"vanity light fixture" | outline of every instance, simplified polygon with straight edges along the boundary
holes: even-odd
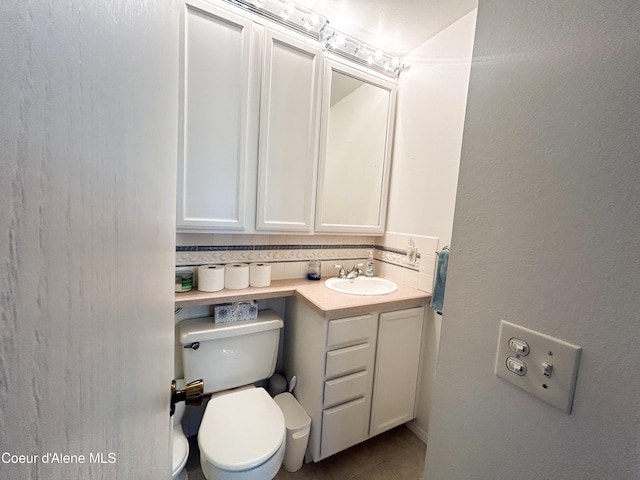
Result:
[[[320,20],[320,16],[316,13],[314,12],[309,15],[309,16],[306,23],[305,22],[305,26],[308,30],[313,28],[314,26],[318,24]]]
[[[409,68],[407,64],[402,63],[400,58],[392,55],[377,48],[363,43],[356,39],[334,29],[327,25],[322,32],[324,41],[327,48],[334,53],[356,62],[370,67],[387,75],[393,76],[397,76],[402,69]]]
[[[326,49],[340,56],[373,69],[386,75],[395,77],[404,69],[409,67],[401,59],[377,48],[363,43],[356,39],[336,30],[329,26],[329,20],[318,13],[289,0],[225,0],[226,2],[283,25],[316,40],[323,42]]]
[[[225,0],[226,2],[234,5],[244,10],[268,19],[319,41],[321,40],[321,31],[329,21],[326,18],[316,12],[314,12],[290,0]]]
[[[296,5],[292,2],[287,2],[280,14],[281,16],[284,20],[288,20],[293,13],[294,13],[296,9]]]

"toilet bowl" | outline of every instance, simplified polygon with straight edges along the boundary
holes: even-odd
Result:
[[[174,413],[172,420],[172,480],[188,480],[188,476],[185,468],[189,453],[189,446],[188,441],[183,431],[181,424],[181,420],[185,411],[185,404],[181,402],[176,404]],[[184,379],[177,379],[176,384],[179,389],[184,388],[185,384]]]
[[[186,470],[184,469],[189,455],[189,448],[188,441],[180,426],[172,428],[173,442],[172,469],[172,480],[187,480],[188,476]]]
[[[215,480],[259,480],[272,479],[278,472],[284,457],[286,433],[284,417],[279,407],[264,389],[249,387],[214,395],[208,403],[198,434],[198,441],[201,458],[201,465],[205,478]]]

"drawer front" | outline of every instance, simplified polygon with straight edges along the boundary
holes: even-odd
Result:
[[[375,339],[377,334],[377,318],[370,314],[360,316],[329,321],[327,341],[327,347],[334,347],[343,345],[368,342],[375,343]]]
[[[362,397],[348,403],[323,411],[321,450],[321,458],[325,458],[367,439],[368,435],[369,412],[368,407],[371,404]]]
[[[372,346],[368,343],[331,351],[326,353],[326,367],[325,374],[326,378],[330,378],[357,371],[362,370],[368,367],[370,362]]]
[[[365,395],[369,379],[369,373],[367,369],[366,370],[331,380],[325,381],[324,398],[324,407],[328,408]]]

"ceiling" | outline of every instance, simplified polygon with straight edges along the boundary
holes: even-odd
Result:
[[[317,12],[328,18],[332,27],[361,41],[398,56],[402,57],[472,10],[477,7],[478,0],[296,0],[297,3]]]

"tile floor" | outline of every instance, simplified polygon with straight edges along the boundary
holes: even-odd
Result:
[[[282,468],[274,480],[422,480],[426,446],[413,432],[403,425],[375,437],[369,440],[317,463],[307,463],[297,472],[291,474]],[[196,437],[189,437],[190,447],[190,454],[186,467],[190,480],[204,480],[199,463],[199,456]]]

